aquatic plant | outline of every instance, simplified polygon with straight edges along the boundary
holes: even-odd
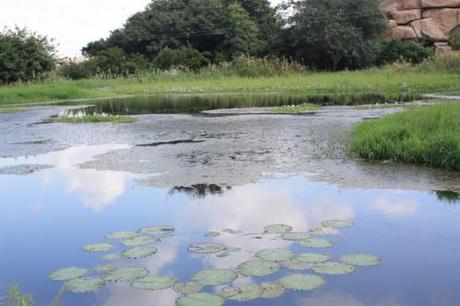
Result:
[[[138,279],[131,283],[131,285],[133,288],[145,290],[162,290],[170,288],[174,285],[175,285],[176,281],[173,277],[165,276],[148,276],[140,279]]]
[[[234,281],[238,276],[237,272],[231,269],[212,269],[210,270],[204,270],[197,273],[193,276],[192,280],[195,281],[204,286],[214,286],[226,284]]]
[[[240,234],[243,232],[240,230],[236,230],[228,228],[223,230],[222,231],[229,234],[235,234],[233,235]]]
[[[239,265],[237,269],[242,275],[247,276],[266,276],[275,273],[279,271],[281,267],[278,263],[272,261],[258,260],[249,260],[251,261],[244,262]]]
[[[306,103],[301,103],[303,104],[288,105],[280,106],[276,108],[275,107],[275,111],[282,113],[306,113],[315,111],[321,108],[320,107],[320,106],[316,104]]]
[[[285,289],[280,283],[276,282],[266,282],[260,284],[260,288],[262,291],[260,297],[264,299],[269,299],[276,298],[280,296],[285,293]]]
[[[149,271],[145,268],[141,267],[119,267],[115,269],[107,272],[103,274],[102,278],[106,281],[113,282],[128,282],[145,277],[149,275]]]
[[[154,237],[148,236],[136,236],[136,237],[128,239],[122,240],[122,243],[126,246],[130,246],[132,247],[137,246],[141,246],[155,243],[158,239]]]
[[[102,259],[109,261],[112,261],[120,259],[122,256],[120,254],[116,253],[109,253],[111,254],[107,254],[103,256],[102,255]]]
[[[222,296],[214,294],[206,293],[193,293],[188,295],[180,297],[176,300],[176,305],[179,306],[222,306],[225,302]]]
[[[151,256],[157,253],[158,249],[154,247],[150,247],[140,246],[139,247],[135,247],[129,248],[122,252],[121,254],[123,257],[132,259],[143,258]]]
[[[191,245],[188,247],[188,251],[197,254],[206,254],[219,253],[224,251],[228,248],[224,245],[219,243],[214,243],[206,242],[204,243],[195,243]]]
[[[97,272],[106,273],[114,270],[118,267],[111,265],[100,265],[95,268],[95,269]]]
[[[89,252],[105,252],[109,251],[114,247],[112,244],[106,243],[97,243],[93,244],[88,244],[83,247],[83,250]]]
[[[329,248],[333,246],[333,242],[329,240],[317,238],[309,238],[301,241],[300,240],[300,245],[311,248]]]
[[[326,227],[335,228],[345,228],[354,226],[356,224],[352,221],[348,220],[329,220],[322,222],[322,226]]]
[[[299,253],[294,259],[301,262],[312,263],[319,263],[326,262],[330,260],[330,258],[329,256],[325,254],[315,253]]]
[[[268,225],[264,226],[264,233],[271,234],[280,234],[290,232],[293,230],[293,227],[289,225],[283,224],[271,224],[273,225]]]
[[[224,258],[229,256],[233,253],[226,251],[223,252],[218,254],[217,253],[217,257],[222,258]]]
[[[9,286],[9,288],[8,297],[6,297],[6,301],[8,306],[31,306],[35,305],[35,303],[33,299],[30,295],[22,293],[18,285],[11,285],[13,286]],[[0,303],[3,303],[4,301],[1,297],[0,299]]]
[[[296,255],[294,252],[288,249],[276,248],[278,249],[267,249],[259,251],[255,254],[255,256],[262,260],[269,261],[278,262],[287,261],[295,257]]]
[[[119,231],[115,232],[109,233],[105,235],[105,238],[111,240],[119,240],[130,239],[135,237],[138,235],[134,232],[126,231]]]
[[[281,238],[285,240],[294,241],[302,240],[305,239],[310,238],[311,235],[309,233],[305,232],[288,232],[286,233],[282,233]]]
[[[355,271],[355,267],[351,265],[339,262],[335,262],[329,261],[330,262],[319,263],[314,265],[313,267],[313,271],[320,274],[333,275],[340,275],[354,272]]]
[[[256,299],[260,297],[262,293],[262,291],[259,285],[255,284],[250,284],[248,285],[244,285],[240,287],[236,288],[224,288],[221,293],[223,297],[228,299],[242,302]]]
[[[67,291],[75,293],[84,293],[95,292],[104,287],[105,283],[105,282],[102,278],[96,277],[85,277],[81,278],[74,279],[67,281],[64,285],[64,289]]]
[[[137,118],[129,116],[110,115],[106,114],[84,114],[80,116],[59,116],[52,118],[51,122],[64,123],[74,124],[91,123],[132,123],[137,122]]]
[[[379,264],[382,262],[380,258],[376,256],[368,254],[356,253],[351,254],[343,255],[340,259],[340,261],[346,264],[357,266],[374,266]]]
[[[298,260],[293,259],[288,261],[283,261],[281,264],[282,267],[290,270],[301,271],[305,270],[310,269],[314,266],[313,265],[312,263],[298,261]]]
[[[194,281],[190,281],[192,282],[180,283],[176,283],[173,287],[173,289],[177,292],[181,294],[186,294],[197,293],[202,290],[202,285]]]
[[[333,235],[337,234],[337,229],[330,227],[321,226],[310,230],[310,234],[311,233],[315,235]]]
[[[70,267],[71,268],[66,268],[58,270],[49,274],[49,278],[52,280],[57,281],[65,281],[82,277],[88,273],[89,271],[86,269],[82,268]]]
[[[232,253],[238,252],[242,250],[241,248],[237,247],[227,247],[226,251]]]
[[[297,291],[308,291],[316,289],[324,285],[324,281],[321,277],[317,275],[307,274],[294,274],[283,277],[278,281],[285,289]]]
[[[219,232],[214,231],[210,231],[206,233],[205,236],[206,237],[217,237],[221,235]]]
[[[139,228],[138,233],[146,235],[168,234],[175,231],[175,228],[170,226],[151,226],[147,227]]]

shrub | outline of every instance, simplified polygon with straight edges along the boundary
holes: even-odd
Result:
[[[454,51],[460,51],[460,33],[453,33],[450,38],[449,41],[449,42],[451,46]]]
[[[414,64],[420,63],[434,55],[434,48],[430,47],[425,47],[421,42],[417,41],[404,41],[400,39],[392,39],[392,40],[383,42],[381,43],[379,53],[377,59],[377,64],[381,65],[394,63],[395,62],[408,62]]]
[[[161,70],[168,70],[172,68],[188,68],[193,70],[197,70],[202,67],[207,65],[209,62],[207,58],[201,53],[197,50],[189,46],[185,46],[178,49],[174,49],[166,48],[162,49],[156,57],[154,63],[157,68]]]
[[[441,71],[455,73],[460,73],[460,52],[456,51],[457,52],[451,52],[440,55],[426,60],[420,64],[415,67],[415,71],[422,72],[439,72]]]

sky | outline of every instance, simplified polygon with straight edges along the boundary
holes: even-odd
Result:
[[[77,57],[81,55],[80,49],[90,41],[94,41],[109,35],[110,31],[122,26],[128,17],[144,8],[151,0],[0,0],[0,27],[13,27],[16,25],[20,27],[25,27],[38,33],[54,38],[58,46],[58,54],[62,57]],[[281,2],[278,0],[271,0],[272,3]]]

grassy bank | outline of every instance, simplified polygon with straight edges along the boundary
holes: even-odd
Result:
[[[173,94],[188,94],[192,95],[213,94],[295,94],[305,97],[305,102],[347,104],[357,104],[382,102],[394,100],[399,101],[406,101],[420,98],[424,93],[460,93],[460,73],[428,71],[422,72],[410,70],[402,72],[390,67],[360,71],[326,72],[308,72],[291,74],[280,76],[247,78],[235,76],[218,76],[185,72],[153,74],[144,74],[122,79],[97,79],[74,81],[59,80],[52,82],[36,84],[28,84],[0,87],[0,105],[21,105],[52,101],[104,97],[113,97],[130,95]]]
[[[361,157],[372,160],[391,160],[404,162],[425,164],[430,166],[454,170],[460,170],[460,101],[450,103],[444,103],[423,108],[411,110],[405,112],[387,116],[379,120],[360,123],[355,127],[355,137],[351,149]]]

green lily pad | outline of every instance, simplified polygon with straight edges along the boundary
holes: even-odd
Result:
[[[269,299],[276,298],[284,294],[285,290],[283,286],[280,283],[276,282],[268,282],[266,283],[261,283],[260,286],[262,292],[260,297],[264,299]]]
[[[206,233],[205,236],[208,237],[217,237],[221,235],[219,232],[214,231],[210,231]]]
[[[241,301],[247,301],[256,299],[260,297],[262,293],[261,289],[258,285],[254,284],[249,284],[251,285],[245,285],[238,288],[224,288],[222,291],[222,296],[230,300]]]
[[[132,281],[145,277],[149,274],[149,272],[146,268],[140,267],[120,267],[108,272],[103,274],[103,278],[105,281],[116,282],[127,282]]]
[[[274,224],[270,225],[264,226],[264,232],[270,234],[280,234],[290,232],[293,230],[293,227],[285,224]]]
[[[201,291],[202,287],[199,283],[192,281],[191,282],[181,283],[176,283],[173,287],[173,289],[177,292],[181,294],[186,294],[199,293],[197,292]]]
[[[299,253],[295,258],[295,260],[302,262],[311,263],[321,263],[326,262],[330,260],[330,256],[325,254],[315,253]]]
[[[288,233],[284,233],[281,235],[282,239],[292,241],[296,241],[305,239],[310,238],[311,235],[309,233],[305,232],[286,232]]]
[[[333,242],[329,240],[317,238],[309,238],[301,241],[300,240],[300,245],[311,248],[328,248],[333,247]]]
[[[265,276],[270,275],[279,271],[281,267],[278,263],[272,261],[256,260],[252,260],[250,261],[244,262],[238,266],[238,270],[242,275],[247,276]]]
[[[133,288],[145,290],[162,290],[170,288],[177,282],[174,278],[166,276],[165,277],[151,276],[147,276],[147,277],[135,280],[135,281],[130,284]]]
[[[95,277],[82,277],[84,278],[79,278],[70,280],[65,283],[63,288],[67,291],[75,293],[83,293],[96,292],[103,287],[104,287],[105,283],[103,279]]]
[[[225,250],[228,252],[233,253],[241,251],[242,249],[238,247],[229,247]]]
[[[288,249],[276,248],[278,249],[268,249],[262,250],[256,253],[255,256],[263,260],[277,262],[287,261],[295,257],[296,255],[294,252]]]
[[[293,259],[291,260],[282,262],[281,265],[282,267],[290,270],[301,271],[305,270],[310,269],[314,266],[313,265],[312,263],[303,262]]]
[[[144,227],[138,230],[138,233],[146,235],[150,235],[167,234],[171,233],[175,231],[175,229],[174,227],[166,226],[152,226],[148,227]]]
[[[82,277],[88,273],[89,272],[87,269],[81,268],[69,267],[71,268],[66,268],[58,270],[49,274],[49,278],[52,280],[57,281],[65,281]]]
[[[285,289],[297,291],[308,291],[316,289],[324,285],[324,281],[321,277],[317,275],[307,274],[294,274],[283,277],[279,282]]]
[[[154,247],[150,247],[140,246],[139,247],[135,247],[129,248],[124,251],[121,253],[123,257],[131,259],[143,258],[151,256],[157,253],[158,249]]]
[[[137,237],[122,240],[122,243],[127,246],[133,246],[131,247],[137,246],[141,246],[155,243],[157,240],[158,239],[153,237],[147,236],[135,236]]]
[[[100,265],[95,268],[95,269],[97,272],[106,273],[114,270],[118,267],[111,265]]]
[[[243,232],[239,230],[236,230],[228,228],[223,230],[222,231],[229,234],[235,234],[233,235],[240,234]]]
[[[103,256],[102,255],[102,259],[106,260],[111,261],[117,260],[121,258],[121,255],[117,253],[109,253],[111,254],[107,254]]]
[[[349,220],[329,220],[322,222],[322,225],[325,227],[338,228],[345,228],[354,226],[355,224],[353,221]]]
[[[116,231],[118,232],[113,232],[105,235],[105,238],[111,240],[120,240],[129,239],[133,238],[137,236],[137,233],[133,232],[125,231]]]
[[[217,257],[222,258],[224,258],[229,256],[233,253],[231,253],[227,251],[217,254]]]
[[[340,261],[346,264],[357,266],[373,266],[377,265],[381,263],[381,259],[378,257],[373,255],[367,254],[356,253],[352,254],[349,254],[345,255],[340,258]]]
[[[342,263],[340,262],[329,262],[314,264],[313,269],[316,273],[330,275],[340,275],[354,272],[355,271],[355,267],[351,265]]]
[[[207,242],[209,243],[195,243],[191,245],[188,247],[188,251],[198,254],[206,254],[219,253],[224,251],[228,248],[224,245],[219,243],[211,243]]]
[[[197,273],[193,276],[192,280],[195,281],[204,286],[208,285],[210,286],[214,286],[226,284],[234,281],[238,276],[238,274],[234,270],[230,269],[213,269],[209,270],[204,270]]]
[[[337,229],[330,227],[326,227],[323,226],[315,228],[309,231],[315,235],[334,235],[337,233]]]
[[[179,306],[222,306],[225,302],[223,298],[219,295],[212,294],[206,293],[194,293],[181,297],[179,297],[176,301],[176,305]]]
[[[89,244],[84,246],[83,249],[84,251],[91,252],[105,252],[109,251],[114,247],[112,244],[106,243],[96,243],[94,244]]]

